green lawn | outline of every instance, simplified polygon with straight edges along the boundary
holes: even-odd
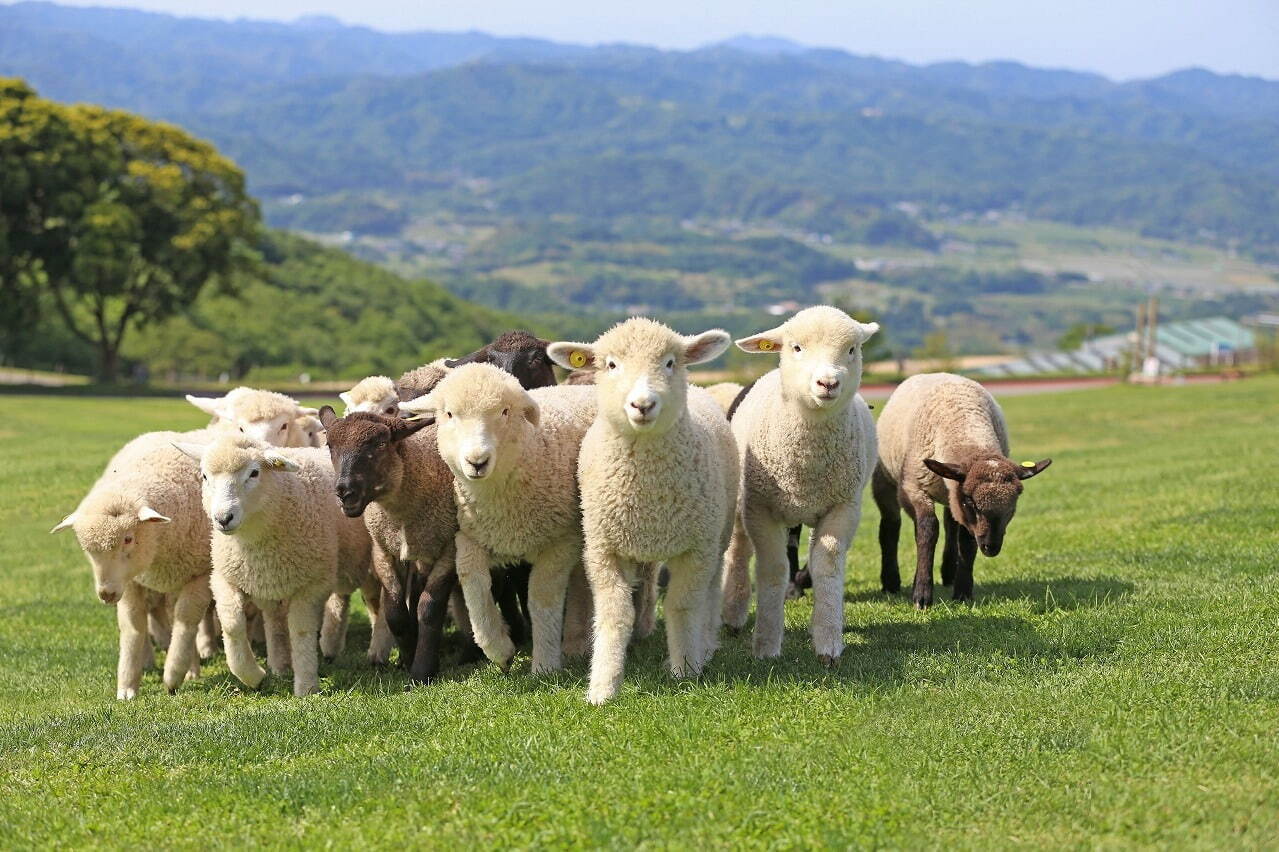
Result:
[[[1279,828],[1279,378],[1223,385],[1157,389],[1117,388],[1006,400],[1016,459],[1052,455],[1054,467],[1031,483],[1000,558],[979,558],[975,606],[941,604],[925,614],[878,593],[877,516],[870,497],[849,569],[847,651],[836,670],[819,667],[807,643],[808,600],[788,604],[788,638],[781,661],[753,661],[746,638],[729,638],[701,681],[676,683],[663,674],[661,629],[633,653],[620,700],[601,709],[584,703],[586,665],[579,661],[559,677],[531,677],[525,654],[507,677],[491,666],[451,668],[446,682],[406,692],[402,672],[369,670],[361,658],[369,628],[360,611],[346,656],[322,670],[324,694],[297,701],[276,677],[261,694],[243,692],[220,659],[173,698],[149,672],[136,702],[114,701],[115,614],[94,599],[90,572],[71,535],[49,536],[47,530],[73,508],[112,450],[139,431],[199,426],[199,412],[171,399],[0,398],[0,846],[379,846],[629,846],[1272,847]]]

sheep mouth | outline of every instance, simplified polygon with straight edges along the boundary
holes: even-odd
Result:
[[[491,464],[486,461],[478,464],[467,462],[464,466],[464,473],[467,479],[474,481],[486,478],[491,471]]]
[[[368,501],[359,498],[348,500],[344,500],[340,501],[343,513],[346,517],[353,518],[360,517],[367,507]]]

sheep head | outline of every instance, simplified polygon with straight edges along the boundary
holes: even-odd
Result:
[[[778,354],[783,396],[811,412],[843,410],[860,387],[862,375],[862,346],[879,328],[877,323],[860,323],[839,309],[827,306],[815,306],[801,311],[776,328],[736,341],[736,345],[747,353]]]
[[[375,413],[394,417],[399,414],[398,406],[399,400],[395,382],[386,376],[371,376],[363,379],[349,390],[339,394],[347,415],[357,412]]]
[[[406,437],[431,424],[429,419],[413,421],[371,413],[356,412],[339,419],[330,406],[320,408],[319,418],[327,431],[329,451],[335,473],[335,491],[344,512],[348,517],[360,517],[371,502],[399,487],[402,471],[395,445]]]
[[[237,432],[251,439],[275,446],[302,446],[305,438],[294,422],[297,418],[318,413],[316,409],[299,405],[297,401],[285,395],[269,391],[240,387],[221,397],[208,398],[186,395],[187,401],[213,417],[213,424],[227,432]]]
[[[1016,464],[998,453],[978,455],[960,461],[944,462],[930,458],[922,460],[927,469],[953,484],[948,488],[948,507],[953,517],[972,534],[983,554],[988,557],[997,556],[1001,550],[1007,528],[1016,511],[1018,500],[1023,491],[1022,481],[1036,476],[1051,464],[1051,459]]]
[[[679,419],[686,407],[688,376],[686,367],[714,360],[728,347],[731,339],[723,330],[710,330],[697,335],[682,336],[663,324],[647,318],[632,318],[608,330],[595,343],[557,342],[548,346],[548,354],[558,364],[572,370],[594,369],[600,412],[618,431],[640,434],[664,434]]]
[[[80,506],[52,529],[52,533],[72,528],[93,569],[97,596],[104,604],[115,604],[122,598],[127,583],[151,565],[157,549],[161,525],[170,523],[171,519],[135,499],[111,492],[90,495]]]
[[[540,411],[536,402],[511,375],[492,365],[472,363],[453,370],[427,395],[400,404],[402,409],[434,420],[437,427],[437,442],[440,454],[460,482],[471,483],[482,481],[500,483],[520,460],[540,421]]]
[[[226,534],[235,533],[253,513],[262,499],[261,484],[265,476],[296,473],[300,469],[297,463],[273,447],[267,446],[240,435],[220,436],[209,444],[175,443],[176,448],[200,463],[202,502],[205,511],[217,531]]]
[[[547,351],[548,342],[537,337],[527,331],[507,331],[489,344],[461,358],[444,362],[444,367],[453,368],[471,363],[488,363],[513,375],[526,390],[556,385],[556,379]]]

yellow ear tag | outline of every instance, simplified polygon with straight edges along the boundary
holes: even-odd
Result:
[[[569,357],[569,363],[575,368],[581,368],[585,366],[588,360],[585,352],[581,350],[576,350],[571,353]]]
[[[758,349],[762,351],[769,351],[775,348],[775,344],[770,339],[761,339],[757,345]]]
[[[1036,465],[1036,463],[1032,461],[1023,461],[1020,465],[1024,468],[1034,468]]]

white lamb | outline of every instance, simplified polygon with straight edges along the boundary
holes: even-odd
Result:
[[[753,651],[758,658],[775,657],[781,654],[784,603],[788,576],[787,529],[802,524],[814,528],[809,563],[815,597],[811,628],[815,651],[822,662],[832,664],[843,650],[845,560],[860,520],[862,495],[876,462],[876,435],[869,408],[858,393],[862,374],[862,346],[878,329],[877,323],[862,324],[834,307],[820,306],[802,310],[779,327],[736,341],[742,351],[780,356],[780,366],[760,379],[740,402],[731,422],[742,459],[742,486],[740,510],[725,563],[724,618],[729,627],[742,627],[750,599],[749,562],[752,546],[756,554],[757,608]]]
[[[687,367],[716,359],[729,345],[730,337],[719,329],[685,338],[659,322],[634,317],[604,333],[594,344],[562,342],[548,346],[548,354],[563,367],[595,369],[598,412],[582,443],[578,471],[582,500],[586,571],[595,600],[595,639],[588,700],[597,705],[612,699],[620,688],[626,650],[636,620],[632,591],[643,570],[664,561],[669,569],[665,614],[670,671],[678,678],[698,674],[715,649],[719,620],[719,568],[732,528],[738,482],[738,463],[733,438],[721,407],[707,391],[688,385]]]
[[[199,504],[198,465],[172,447],[172,442],[212,437],[202,430],[194,432],[152,432],[136,437],[117,452],[77,509],[52,529],[52,533],[71,527],[92,566],[98,596],[105,604],[116,604],[120,647],[117,680],[117,699],[135,698],[143,669],[149,661],[148,612],[155,595],[164,595],[174,614],[163,678],[164,686],[173,693],[184,680],[198,676],[199,664],[195,642],[199,624],[208,607],[210,558],[208,521]]]
[[[456,540],[456,566],[477,644],[490,659],[507,669],[515,652],[492,594],[491,567],[525,560],[530,563],[529,602],[533,639],[532,670],[537,674],[562,668],[561,637],[568,653],[585,650],[586,636],[563,635],[566,592],[571,573],[581,565],[582,536],[576,473],[579,445],[596,412],[592,387],[549,387],[526,391],[513,376],[492,365],[473,363],[454,368],[428,395],[401,403],[401,410],[436,418],[438,450],[453,472],[459,528]]]
[[[386,416],[399,416],[399,400],[395,381],[385,376],[370,376],[361,380],[348,391],[338,394],[345,407],[344,416],[357,412],[375,413]]]
[[[361,520],[344,517],[334,497],[334,475],[328,452],[318,448],[272,448],[242,436],[221,435],[210,443],[179,442],[178,449],[200,461],[203,509],[214,526],[211,585],[221,624],[229,669],[245,684],[256,689],[266,674],[255,658],[248,640],[245,607],[250,600],[261,609],[267,624],[268,661],[274,673],[283,673],[288,667],[283,646],[286,636],[294,675],[294,694],[300,696],[316,691],[318,683],[317,633],[325,600],[337,588],[368,576],[371,543]],[[367,598],[373,619],[373,601]]]
[[[295,447],[308,446],[309,442],[295,421],[302,417],[317,415],[319,410],[298,404],[296,400],[281,393],[238,386],[223,397],[199,397],[187,395],[186,400],[212,417],[211,427],[233,432],[237,431],[251,438],[270,445]]]

